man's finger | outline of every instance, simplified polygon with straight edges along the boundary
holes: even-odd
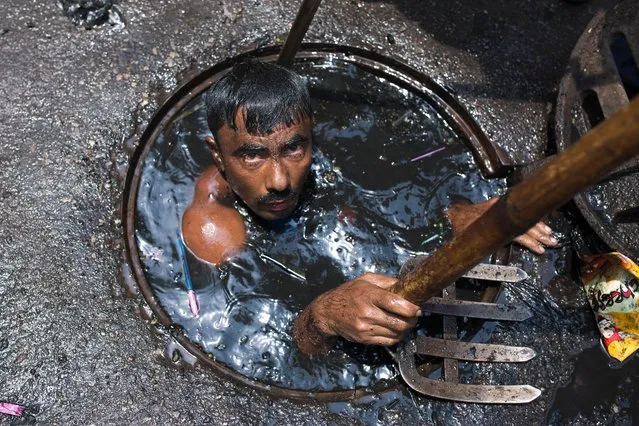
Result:
[[[534,240],[541,241],[541,239],[547,235],[543,233],[536,227],[534,227],[530,229],[524,234],[526,235],[533,238]]]
[[[382,328],[393,335],[401,334],[411,329],[416,325],[418,317],[406,317],[400,316],[387,312],[382,309],[376,307],[369,310],[365,318],[366,324],[370,329],[360,331],[367,332],[374,327],[375,329]],[[389,334],[384,333],[385,336],[389,337]]]
[[[558,245],[558,241],[552,234],[553,230],[542,222],[538,222],[533,229],[539,234],[536,238],[544,244],[551,247]]]
[[[391,346],[400,342],[403,336],[398,335],[396,336],[390,337],[379,335],[375,335],[373,336],[367,336],[361,339],[355,340],[361,343],[368,345]]]
[[[364,273],[360,278],[364,279],[370,283],[375,285],[383,289],[391,288],[398,280],[395,278],[383,275],[370,273]]]
[[[376,306],[387,313],[406,319],[414,318],[417,317],[420,312],[420,307],[399,296],[384,290],[374,293],[372,301]]]
[[[392,331],[400,334],[405,332],[414,328],[417,322],[418,316],[407,318],[384,312],[384,315],[378,317],[377,322],[378,325]]]
[[[350,341],[367,344],[373,344],[372,342],[380,338],[389,339],[399,341],[403,336],[404,332],[398,332],[378,325],[367,323],[363,328],[357,327],[343,331],[345,332],[341,336]]]
[[[538,254],[542,254],[546,251],[543,246],[539,241],[532,237],[526,234],[516,237],[514,241],[525,247]]]
[[[546,235],[551,236],[553,232],[553,230],[547,225],[543,222],[538,222],[535,226],[534,228],[538,229],[541,232]]]
[[[399,330],[395,330],[391,328],[381,325],[373,324],[369,324],[365,331],[357,331],[361,338],[368,339],[378,337],[382,337],[394,339],[401,339],[404,333],[410,329],[410,328]]]
[[[526,235],[527,235],[547,246],[551,247],[557,245],[558,241],[553,237],[549,234],[546,233],[545,229],[545,225],[538,223],[536,226],[527,231]]]

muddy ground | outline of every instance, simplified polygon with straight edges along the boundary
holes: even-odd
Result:
[[[125,297],[120,282],[121,249],[119,212],[114,208],[120,188],[111,175],[113,158],[120,159],[123,142],[146,120],[164,94],[174,88],[183,70],[212,64],[247,48],[281,41],[295,15],[297,0],[123,0],[109,14],[97,16],[88,24],[70,19],[55,0],[3,0],[0,6],[0,276],[0,399],[29,407],[21,420],[0,415],[0,424],[341,424],[351,424],[354,419],[334,413],[324,405],[280,400],[222,380],[207,370],[176,367],[164,355],[164,343],[139,316],[137,299]],[[616,2],[603,0],[574,4],[558,0],[416,0],[325,0],[306,39],[365,46],[403,60],[449,88],[475,116],[486,132],[520,164],[543,156],[548,144],[547,121],[559,81],[574,43],[595,12]],[[579,348],[570,353],[571,335],[541,324],[564,355],[558,363],[561,375],[543,364],[554,359],[543,355],[523,379],[545,389],[539,401],[524,407],[488,407],[428,402],[430,416],[417,419],[424,424],[539,423],[559,418],[553,405],[556,390],[566,384],[567,405],[579,397],[579,386],[569,382]],[[590,413],[561,413],[578,423],[628,422],[628,412],[611,400]],[[581,342],[594,342],[593,324],[586,324]],[[380,413],[380,422],[392,422],[403,417],[385,417]],[[575,308],[585,312],[583,302]],[[623,387],[611,390],[621,395]]]

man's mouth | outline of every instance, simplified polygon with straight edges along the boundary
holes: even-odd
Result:
[[[266,210],[272,211],[275,212],[284,211],[289,209],[294,201],[293,199],[284,199],[286,200],[281,200],[269,202],[264,204]]]

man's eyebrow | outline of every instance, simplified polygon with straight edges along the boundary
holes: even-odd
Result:
[[[265,146],[258,144],[245,143],[239,147],[234,151],[232,155],[238,156],[238,155],[262,153],[269,150]]]
[[[306,143],[309,139],[305,136],[298,134],[294,134],[282,147],[283,149],[287,149],[295,146],[299,144]]]

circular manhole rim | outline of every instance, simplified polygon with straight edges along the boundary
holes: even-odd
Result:
[[[248,58],[275,63],[282,45],[273,45],[246,52],[218,63],[200,72],[178,86],[157,110],[143,132],[138,144],[129,161],[122,197],[122,215],[126,258],[140,293],[160,324],[169,330],[173,338],[198,360],[226,378],[275,396],[296,399],[312,399],[322,401],[336,401],[347,400],[373,393],[374,389],[359,387],[352,390],[310,391],[291,389],[264,383],[248,377],[217,361],[189,339],[174,322],[161,305],[146,277],[140,258],[135,233],[135,223],[138,191],[146,157],[160,134],[185,105],[204,91],[234,65]],[[511,170],[510,161],[503,151],[491,142],[471,116],[451,94],[427,76],[400,61],[362,48],[326,43],[303,43],[296,57],[296,61],[310,61],[318,59],[333,59],[355,64],[365,71],[381,77],[413,92],[429,102],[458,135],[462,136],[472,152],[478,166],[485,178],[502,177]]]

